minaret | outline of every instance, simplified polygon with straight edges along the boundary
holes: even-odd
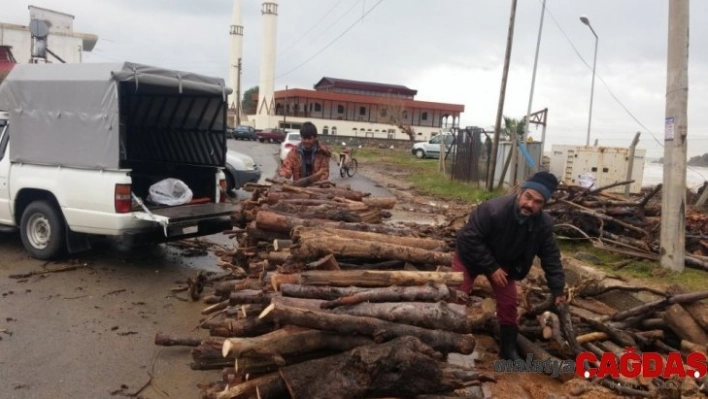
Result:
[[[230,36],[230,52],[229,75],[229,85],[234,92],[228,98],[228,104],[229,109],[233,108],[239,111],[238,105],[239,101],[238,97],[241,95],[239,73],[240,75],[240,64],[242,56],[243,38],[243,30],[241,10],[241,0],[234,0],[231,23],[229,32]]]
[[[275,126],[269,126],[270,122],[270,116],[275,114],[274,88],[275,78],[276,48],[278,4],[277,0],[264,0],[261,9],[263,20],[259,91],[259,97],[258,106],[256,114],[259,128],[277,127]]]

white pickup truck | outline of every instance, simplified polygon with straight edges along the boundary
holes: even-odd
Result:
[[[32,257],[46,259],[89,249],[91,235],[122,237],[128,243],[162,242],[211,234],[230,228],[230,216],[235,206],[226,202],[224,169],[226,157],[226,97],[230,92],[221,79],[126,62],[122,63],[50,64],[17,64],[0,85],[0,231],[19,230],[24,246]],[[149,201],[149,190],[152,185],[167,178],[180,179],[192,192],[192,200],[174,207]]]

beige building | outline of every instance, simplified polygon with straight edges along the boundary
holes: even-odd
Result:
[[[256,126],[256,128],[281,127],[288,129],[297,129],[305,121],[313,122],[321,134],[330,135],[398,139],[409,139],[411,134],[416,141],[427,140],[445,130],[459,126],[461,114],[465,108],[463,104],[456,104],[416,100],[417,90],[399,85],[349,80],[328,77],[324,77],[314,85],[314,90],[295,88],[274,92],[274,115],[270,116],[269,126]]]

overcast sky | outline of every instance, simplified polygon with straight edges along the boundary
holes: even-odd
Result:
[[[281,0],[279,6],[275,89],[312,87],[322,76],[400,84],[418,90],[417,100],[465,104],[462,126],[474,125],[493,129],[497,111],[512,0]],[[595,38],[589,28],[578,19],[586,14],[599,38],[591,142],[598,138],[603,146],[629,146],[635,132],[641,131],[640,148],[646,148],[650,157],[663,156],[667,54],[668,0],[547,0],[532,111],[549,108],[546,151],[554,144],[584,144],[586,140]],[[228,85],[229,31],[233,2],[224,0],[2,0],[0,21],[27,25],[29,4],[73,14],[75,31],[96,34],[100,38],[93,52],[85,56],[85,62],[131,61],[224,77]],[[691,8],[689,63],[688,156],[708,152],[708,2],[692,1]],[[543,0],[520,0],[518,4],[504,111],[504,115],[522,119],[527,110]],[[262,25],[259,0],[242,0],[244,35],[242,88],[258,85]],[[532,137],[540,139],[541,129],[530,128]]]

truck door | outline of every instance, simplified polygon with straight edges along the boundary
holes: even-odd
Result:
[[[9,173],[10,169],[9,150],[9,131],[3,120],[0,120],[0,224],[9,224],[13,225],[9,196]]]

